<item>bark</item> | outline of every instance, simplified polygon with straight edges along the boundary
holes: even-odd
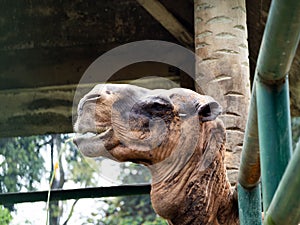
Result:
[[[225,161],[230,181],[232,184],[236,183],[239,164],[240,155],[242,147],[250,96],[249,64],[248,57],[247,31],[246,22],[246,10],[244,0],[222,0],[213,0],[209,1],[201,0],[194,0],[195,18],[195,51],[198,57],[196,64],[196,90],[201,93],[213,96],[223,107],[223,113],[222,118],[227,130],[226,160]]]
[[[57,155],[59,156],[58,160],[59,164],[59,176],[55,177],[51,186],[51,189],[61,189],[63,186],[65,182],[65,176],[64,171],[62,165],[61,154],[60,154],[62,146],[62,141],[60,135],[56,134],[58,135],[52,135],[53,144],[51,146],[51,154],[52,170],[51,174],[53,173],[55,161],[53,159],[54,145],[57,151]],[[50,218],[50,225],[59,225],[60,223],[60,219],[62,212],[62,206],[60,206],[59,201],[52,201],[54,202],[50,202],[50,214],[49,212]]]

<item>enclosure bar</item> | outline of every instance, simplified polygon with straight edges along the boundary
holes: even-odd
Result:
[[[272,84],[281,83],[285,82],[285,77],[288,73],[298,45],[299,39],[300,22],[299,18],[300,12],[300,1],[294,0],[276,0],[272,2],[259,54],[252,93],[252,97],[246,129],[239,176],[239,182],[243,187],[252,189],[259,181],[260,173],[259,166],[260,168],[259,153],[257,123],[256,94],[255,82],[259,76],[261,82]]]
[[[300,191],[300,142],[299,142],[293,155],[291,160],[288,165],[280,183],[267,212],[266,217],[265,215],[264,225],[274,225],[272,224],[280,225],[284,225],[288,224],[291,225],[295,225],[299,224],[300,220],[300,203],[299,199]]]
[[[255,82],[252,89],[252,94],[248,116],[245,133],[240,166],[238,179],[239,183],[242,187],[247,189],[251,189],[257,186],[260,181],[260,154],[258,136],[257,114],[256,95],[256,87]]]
[[[260,180],[260,156],[258,136],[257,114],[256,101],[256,87],[255,82],[252,89],[252,95],[250,104],[250,108],[247,121],[243,147],[241,158],[241,162],[240,167],[238,181],[239,181],[238,188],[239,219],[241,225],[262,225],[262,219],[261,214],[262,210],[261,203],[261,188],[259,184]]]
[[[51,190],[50,201],[67,200],[72,199],[91,198],[112,197],[134,195],[149,194],[152,186],[148,185],[130,185],[116,186],[106,187],[84,188],[78,189],[56,190]],[[28,202],[32,202],[47,201],[48,191],[37,191],[35,192],[28,192],[10,193],[0,194],[0,205],[7,204],[12,204]]]
[[[300,1],[294,0],[276,0],[272,2],[259,54],[252,93],[252,97],[246,129],[243,149],[239,177],[239,201],[246,197],[251,204],[240,204],[240,218],[246,218],[241,220],[241,225],[247,224],[250,215],[259,215],[258,195],[259,189],[256,185],[259,181],[260,173],[260,153],[262,158],[262,175],[264,191],[263,197],[265,211],[269,204],[276,189],[279,181],[273,182],[273,176],[268,172],[274,172],[274,168],[277,166],[281,156],[284,158],[280,166],[280,171],[276,172],[276,177],[280,179],[287,164],[291,149],[291,138],[288,91],[288,84],[286,76],[288,73],[299,41],[300,13]],[[258,85],[259,95],[264,95],[266,101],[260,100],[256,102],[261,96],[255,97]],[[258,128],[257,117],[259,118],[260,122],[259,134],[260,148],[258,144]],[[273,103],[277,111],[263,110],[270,106],[274,108]],[[258,117],[257,114],[257,103],[260,110]],[[268,119],[268,113],[272,114],[272,119]],[[253,192],[253,188],[257,189],[258,192]],[[285,121],[278,121],[281,117]],[[259,85],[254,84],[259,80]],[[257,219],[256,224],[261,224]],[[283,127],[285,131],[279,131]],[[276,96],[281,96],[277,100]],[[254,203],[257,207],[252,207]],[[280,107],[284,107],[283,111]],[[271,127],[267,126],[271,123]],[[275,150],[273,140],[275,143]]]
[[[287,75],[289,71],[299,42],[300,32],[300,0],[274,0],[271,5],[258,59],[255,78],[256,86],[257,113],[259,134],[260,154],[262,180],[263,206],[265,212],[266,212],[277,188],[291,156],[292,151],[291,128],[289,93],[288,79]]]
[[[300,1],[296,0],[274,0],[271,4],[269,14],[264,33],[258,58],[257,63],[257,68],[256,72],[263,80],[272,82],[284,79],[289,72],[297,47],[299,40],[300,18],[299,20],[300,10]]]
[[[291,157],[292,149],[290,109],[289,106],[289,97],[288,78],[286,77],[284,84],[269,85],[262,82],[258,79],[256,84],[257,98],[257,106],[258,121],[261,163],[262,181],[263,203],[264,211],[268,211],[267,210],[288,163]]]
[[[261,225],[262,223],[262,216],[261,211],[262,213],[261,204],[261,198],[260,185],[258,185],[250,190],[245,188],[239,184],[238,185],[238,196],[239,214],[240,224],[243,225]]]

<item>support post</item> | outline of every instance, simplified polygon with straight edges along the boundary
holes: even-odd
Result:
[[[262,219],[261,215],[262,211],[261,202],[261,188],[259,184],[260,180],[260,153],[258,139],[257,111],[256,98],[256,86],[254,82],[252,93],[252,99],[250,105],[247,122],[242,153],[238,181],[239,179],[238,190],[239,216],[241,225],[262,225]]]
[[[261,214],[262,210],[261,207],[261,198],[260,185],[258,185],[251,189],[247,189],[242,186],[242,185],[238,184],[238,190],[239,196],[238,194],[239,214],[240,224],[243,225],[261,225],[262,223],[262,218]]]
[[[262,181],[263,203],[264,212],[266,212],[281,179],[290,158],[292,150],[291,138],[289,92],[288,79],[287,75],[289,72],[299,41],[300,33],[300,22],[299,18],[300,12],[300,1],[296,0],[274,0],[271,5],[258,59],[256,72],[255,76],[257,100],[257,112],[259,135]]]
[[[261,164],[264,210],[267,210],[287,165],[291,154],[291,133],[290,122],[288,80],[287,76],[299,42],[300,30],[300,1],[296,0],[274,0],[272,2],[260,50],[255,74],[251,105],[246,129],[240,170],[239,175],[239,201],[241,225],[248,224],[249,215],[259,214],[257,200],[258,194],[252,191],[256,186],[259,181]],[[246,198],[251,203],[245,204],[241,201]],[[258,220],[251,224],[260,224]],[[259,134],[259,147],[258,144],[258,132]],[[254,208],[252,204],[257,204]]]
[[[299,142],[293,155],[292,159],[289,164],[285,172],[276,192],[271,203],[264,220],[264,225],[285,225],[287,224],[292,225],[296,225],[300,223],[300,203],[299,199],[300,191],[300,142]]]
[[[270,85],[264,83],[260,80],[258,80],[256,85],[258,110],[258,119],[259,135],[261,154],[261,163],[263,200],[264,211],[267,211],[271,201],[288,163],[291,157],[292,150],[290,110],[289,103],[288,78],[286,77],[283,83]]]
[[[238,179],[241,186],[250,190],[256,187],[260,181],[260,154],[258,136],[257,112],[256,95],[256,86],[254,82],[252,91],[252,95],[250,105],[247,122],[243,145],[243,148],[241,158],[241,162],[240,166]]]

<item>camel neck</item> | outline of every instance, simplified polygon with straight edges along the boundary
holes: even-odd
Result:
[[[224,165],[225,143],[225,132],[222,126],[220,130],[219,123],[208,123],[203,125],[200,133],[201,137],[198,140],[198,144],[196,148],[188,159],[184,167],[168,176],[158,182],[152,184],[151,198],[153,206],[157,213],[168,220],[169,224],[178,225],[194,225],[198,224],[219,225],[233,225],[238,224],[237,219],[237,215],[234,211],[235,205],[229,182],[226,175],[226,170]],[[153,176],[158,175],[162,178],[163,167],[158,170],[154,171]]]

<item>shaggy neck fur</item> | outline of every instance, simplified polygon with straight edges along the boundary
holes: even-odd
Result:
[[[216,121],[207,122],[202,125],[197,147],[188,161],[186,165],[182,169],[161,181],[152,184],[151,198],[153,206],[157,213],[166,219],[170,225],[235,225],[239,224],[238,219],[237,201],[231,189],[230,183],[227,179],[224,163],[225,145],[225,131],[222,122],[215,120]],[[161,168],[154,171],[151,175],[162,177],[167,168]]]

